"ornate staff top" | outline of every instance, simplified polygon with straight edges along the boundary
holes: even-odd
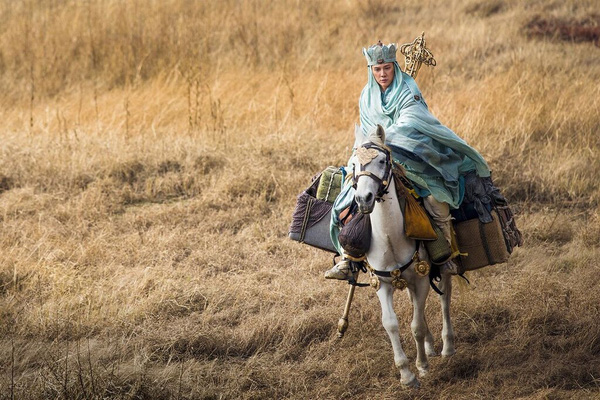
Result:
[[[423,63],[428,66],[436,66],[436,61],[430,50],[426,48],[426,44],[423,31],[422,34],[413,40],[413,42],[404,44],[400,47],[400,51],[405,57],[405,72],[409,74],[411,77],[416,78],[417,75],[420,68]]]

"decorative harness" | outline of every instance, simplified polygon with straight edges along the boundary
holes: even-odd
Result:
[[[425,276],[429,274],[430,270],[429,264],[425,261],[419,259],[418,251],[419,245],[419,241],[417,241],[416,246],[417,248],[409,262],[390,271],[379,271],[374,269],[370,264],[366,263],[367,267],[371,273],[370,285],[377,290],[379,289],[380,285],[379,277],[384,277],[393,278],[391,283],[394,288],[401,290],[405,289],[408,285],[407,281],[401,277],[401,274],[415,262],[415,271],[421,276]]]
[[[356,171],[356,166],[354,166],[352,176],[353,188],[356,189],[358,180],[361,176],[366,176],[376,181],[379,185],[375,199],[377,202],[384,201],[383,196],[389,192],[389,186],[394,173],[390,149],[386,146],[381,146],[371,142],[367,142],[356,150],[356,155],[360,165],[358,173]],[[415,272],[422,276],[430,275],[431,270],[427,261],[420,260],[418,254],[420,243],[417,239],[416,244],[416,249],[410,261],[390,271],[379,271],[374,269],[367,261],[365,256],[355,259],[347,255],[345,256],[356,265],[362,262],[359,268],[364,272],[368,270],[371,274],[369,285],[378,290],[380,286],[379,277],[393,278],[391,283],[394,288],[401,290],[407,288],[407,281],[401,277],[402,273],[415,262]],[[365,170],[365,166],[378,156],[379,152],[385,153],[385,171],[382,179],[369,171]],[[430,283],[432,287],[440,296],[442,293],[433,282],[433,277],[430,276]],[[355,286],[368,286],[365,284],[358,284],[353,277],[348,283]],[[404,184],[405,179],[399,179]]]

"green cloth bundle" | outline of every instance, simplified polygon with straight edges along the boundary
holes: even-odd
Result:
[[[333,203],[341,191],[343,175],[342,171],[340,168],[329,166],[322,173],[317,191],[316,197],[317,199],[326,201],[330,203]]]

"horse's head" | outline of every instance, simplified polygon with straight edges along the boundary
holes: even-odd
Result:
[[[353,182],[355,189],[355,201],[357,202],[359,212],[367,214],[372,212],[376,201],[380,200],[387,191],[392,175],[392,163],[390,150],[385,145],[385,134],[382,127],[378,125],[376,130],[367,137],[364,137],[360,131],[356,130],[356,140],[355,144],[356,150],[353,160]]]

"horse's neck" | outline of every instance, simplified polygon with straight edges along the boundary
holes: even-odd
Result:
[[[403,264],[411,259],[416,247],[415,241],[406,237],[404,230],[404,217],[401,211],[394,182],[392,178],[387,194],[383,196],[383,201],[378,202],[375,206],[371,214],[372,236],[372,244],[368,256],[370,264],[377,269],[389,269],[398,263]]]

